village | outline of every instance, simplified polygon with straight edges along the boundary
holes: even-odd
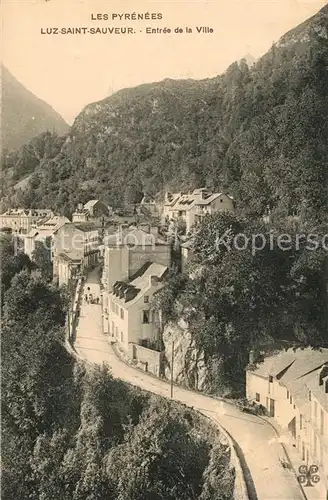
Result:
[[[42,248],[45,256],[52,265],[54,284],[67,287],[71,300],[71,306],[68,320],[70,341],[83,353],[100,341],[114,345],[117,353],[127,363],[160,379],[165,378],[161,314],[153,308],[153,299],[162,288],[172,266],[177,266],[181,272],[188,272],[188,263],[192,258],[192,235],[207,214],[235,210],[234,199],[228,193],[211,193],[205,188],[186,193],[166,193],[162,204],[146,196],[136,205],[125,211],[115,211],[100,200],[95,199],[78,205],[70,220],[47,209],[9,209],[0,216],[0,227],[3,232],[11,232],[18,241],[17,248],[33,259],[37,249]],[[246,386],[245,401],[240,407],[242,411],[258,414],[257,408],[261,409],[277,432],[293,467],[303,471],[297,480],[314,485],[308,498],[321,498],[326,485],[324,479],[328,474],[328,349],[314,350],[308,347],[302,350],[280,349],[270,356],[251,352],[246,374]],[[84,329],[98,329],[95,338],[91,331],[87,346],[83,344]],[[281,459],[282,466],[290,467],[288,462]]]

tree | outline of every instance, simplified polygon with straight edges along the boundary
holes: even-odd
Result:
[[[123,500],[149,500],[153,498],[167,500],[190,500],[198,498],[203,486],[202,476],[208,460],[209,446],[205,439],[192,434],[190,424],[176,409],[171,407],[169,402],[159,404],[155,400],[143,415],[138,425],[132,428],[125,437],[124,442],[109,453],[107,459],[107,474],[114,479],[116,486],[116,498]]]
[[[42,275],[47,282],[51,281],[53,277],[53,263],[51,262],[49,250],[43,245],[37,245],[35,249],[32,253],[32,259],[35,264],[40,271]]]

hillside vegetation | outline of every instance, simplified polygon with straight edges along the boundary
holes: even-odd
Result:
[[[328,5],[315,16],[285,35],[269,52],[250,68],[245,60],[232,64],[222,76],[202,81],[176,81],[170,80],[123,90],[99,102],[87,106],[77,118],[65,143],[57,150],[58,138],[53,139],[56,146],[50,156],[43,156],[35,167],[29,153],[17,152],[5,161],[4,172],[10,167],[14,169],[14,179],[18,177],[15,165],[19,162],[20,177],[34,170],[28,188],[16,194],[16,203],[51,207],[69,214],[78,202],[93,197],[99,197],[113,205],[119,205],[141,191],[156,195],[166,189],[186,189],[206,185],[214,189],[228,189],[235,197],[238,211],[252,217],[262,215],[269,207],[278,214],[298,214],[303,218],[320,219],[325,217],[328,204],[327,175],[328,153]]]
[[[2,315],[2,372],[1,383],[2,405],[2,496],[7,499],[118,500],[233,500],[234,470],[230,465],[230,452],[215,429],[195,412],[177,404],[135,389],[127,384],[112,378],[107,368],[85,366],[74,359],[65,348],[65,316],[68,306],[66,293],[46,281],[38,270],[32,270],[28,257],[18,259],[14,256],[11,238],[1,238],[1,249],[10,272],[4,272]]]

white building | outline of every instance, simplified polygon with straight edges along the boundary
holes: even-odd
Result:
[[[89,201],[85,204],[78,204],[76,211],[72,215],[72,222],[75,223],[94,222],[100,225],[102,217],[109,217],[109,208],[103,203],[100,200],[94,199]]]
[[[100,250],[100,239],[98,227],[91,223],[67,223],[56,231],[53,240],[52,252],[53,264],[53,269],[54,279],[59,279],[59,266],[62,259],[61,254],[68,256],[74,255],[75,260],[79,254],[81,258],[81,271],[97,264],[98,262]]]
[[[23,234],[28,234],[34,226],[52,217],[53,215],[53,211],[46,209],[8,209],[7,211],[0,215],[0,228],[9,228],[13,231]]]
[[[233,198],[229,195],[222,193],[210,193],[204,188],[200,189],[195,189],[192,193],[186,194],[178,193],[174,194],[166,193],[165,197],[165,201],[163,209],[163,219],[172,219],[177,221],[182,220],[186,225],[186,232],[188,233],[191,229],[193,225],[201,221],[205,215],[209,214],[210,215],[221,210],[234,210]]]
[[[247,398],[265,406],[270,416],[284,429],[299,453],[300,463],[309,466],[313,464],[318,466],[319,470],[320,481],[317,486],[320,490],[320,498],[326,498],[328,490],[328,349],[314,350],[310,348],[282,351],[274,355],[265,357],[263,362],[254,364],[250,358],[251,365],[246,374],[246,392]]]
[[[30,231],[24,238],[24,252],[32,259],[32,254],[38,244],[42,245],[48,250],[50,259],[51,261],[53,257],[52,250],[54,237],[56,233],[61,227],[70,222],[66,217],[54,216],[46,221]]]
[[[83,267],[83,255],[79,252],[73,251],[61,252],[57,257],[58,281],[58,286],[64,285],[69,286],[73,282],[80,277]]]
[[[149,227],[148,231],[133,226],[125,228],[120,228],[115,234],[104,237],[104,266],[102,278],[105,292],[110,293],[114,282],[120,280],[129,280],[146,262],[154,262],[169,267],[171,260],[171,254],[170,245],[159,237],[157,227]]]
[[[109,335],[118,342],[125,351],[132,359],[143,360],[147,363],[146,369],[158,375],[160,372],[161,342],[159,318],[156,312],[152,309],[151,302],[153,295],[163,287],[163,279],[168,270],[166,266],[150,262],[144,266],[135,278],[130,281],[115,281],[112,291],[109,295],[108,328]]]

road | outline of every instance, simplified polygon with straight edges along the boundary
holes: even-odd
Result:
[[[266,422],[256,416],[242,413],[235,407],[227,403],[213,399],[205,395],[178,387],[174,387],[174,399],[198,410],[223,426],[235,440],[244,459],[244,466],[248,471],[246,481],[250,489],[252,500],[304,500],[297,481],[292,471],[282,468],[279,461],[279,457],[283,457],[284,453],[280,443],[278,443],[273,428]],[[124,363],[116,354],[103,332],[102,323],[102,305],[88,304],[83,301],[79,322],[77,327],[75,348],[80,357],[91,363],[109,365],[113,376],[143,389],[165,397],[170,398],[170,385],[166,382],[151,376]],[[85,284],[85,293],[91,293],[95,296],[100,296],[100,289],[96,272],[91,272]]]

